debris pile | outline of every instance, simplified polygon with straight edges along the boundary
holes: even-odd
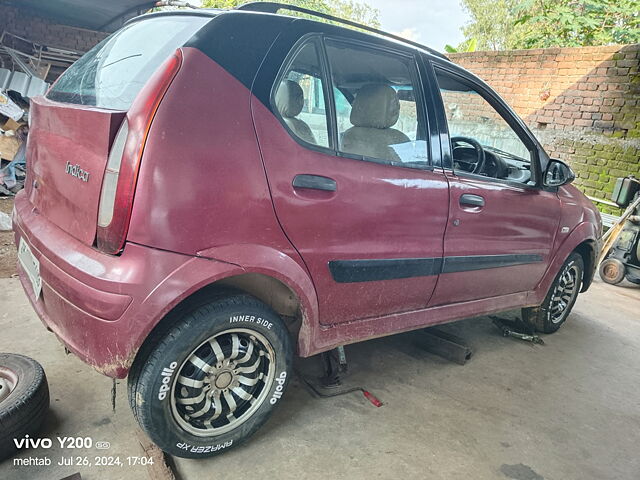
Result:
[[[36,44],[30,40],[5,31],[0,36],[0,108],[0,196],[13,196],[24,186],[26,162],[25,152],[28,129],[29,99],[35,96],[44,94],[48,86],[45,79],[57,75],[79,57],[80,53]]]
[[[13,196],[23,187],[26,174],[26,141],[28,134],[28,125],[24,122],[17,122],[9,117],[0,127],[0,196]],[[0,123],[4,119],[0,113]]]

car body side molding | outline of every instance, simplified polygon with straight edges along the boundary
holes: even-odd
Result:
[[[542,262],[544,258],[539,254],[503,254],[499,255],[486,255],[464,256],[450,256],[443,259],[442,273],[452,273],[504,267],[527,264]]]
[[[339,283],[350,283],[387,280],[437,275],[441,273],[452,273],[504,267],[534,263],[544,261],[541,254],[504,254],[497,255],[454,256],[439,258],[409,258],[387,259],[337,260],[329,262],[329,269],[334,280]]]
[[[347,260],[329,261],[329,269],[334,280],[339,283],[350,283],[385,280],[437,275],[441,271],[442,258],[402,258],[398,259]]]

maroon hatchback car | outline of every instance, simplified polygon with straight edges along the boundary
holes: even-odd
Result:
[[[571,183],[574,176],[564,163],[550,159],[526,126],[490,87],[437,52],[377,31],[373,34],[276,12],[282,5],[266,3],[228,11],[200,10],[155,13],[138,17],[91,50],[63,74],[46,95],[33,100],[28,152],[28,185],[16,198],[14,219],[21,282],[38,315],[69,349],[105,375],[128,379],[130,403],[139,424],[163,450],[182,457],[206,457],[239,444],[262,425],[278,403],[291,377],[294,351],[303,358],[353,342],[515,308],[540,331],[552,333],[565,321],[577,297],[592,281],[601,228],[599,213]]]

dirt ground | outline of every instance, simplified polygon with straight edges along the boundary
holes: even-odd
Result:
[[[17,254],[14,241],[14,236],[13,232],[0,232],[0,278],[6,278],[10,277],[16,273]],[[0,211],[9,214],[11,214],[13,207],[13,197],[0,197]]]

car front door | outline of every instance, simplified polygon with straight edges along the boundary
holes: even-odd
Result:
[[[434,306],[527,292],[534,289],[548,267],[560,218],[560,203],[556,193],[541,188],[538,148],[503,102],[485,86],[459,71],[436,68],[435,73],[442,102],[441,119],[443,126],[445,169],[450,185],[449,219],[446,227],[442,271],[430,305]]]
[[[293,47],[278,74],[271,78],[272,91],[269,106],[255,97],[252,105],[257,134],[277,216],[284,231],[305,262],[318,293],[320,322],[326,325],[426,308],[436,284],[449,199],[447,180],[442,169],[433,169],[431,158],[439,153],[439,147],[428,141],[428,128],[415,58],[410,54],[327,40],[318,35],[307,38]],[[287,37],[283,36],[265,61],[257,82],[268,80],[270,65],[284,63],[278,52],[287,47]]]

